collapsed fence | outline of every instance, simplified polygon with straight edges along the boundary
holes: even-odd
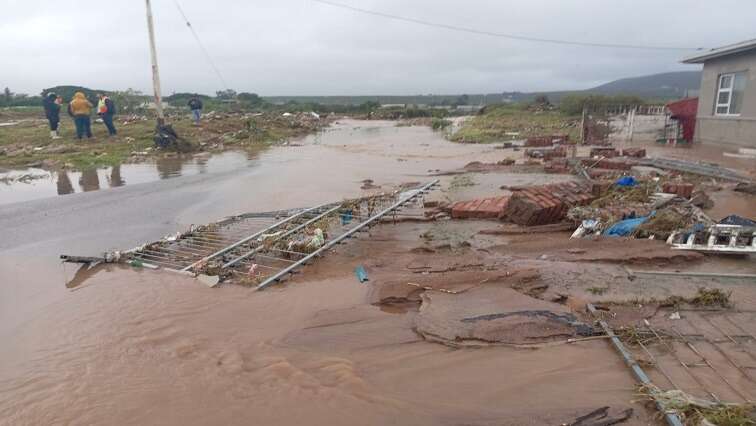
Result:
[[[425,194],[435,188],[440,181],[436,180],[414,188],[325,204],[313,207],[262,213],[251,213],[234,216],[212,224],[190,228],[187,232],[175,234],[124,252],[108,253],[101,258],[61,256],[64,261],[85,263],[118,262],[155,269],[159,268],[189,274],[217,277],[216,281],[233,282],[262,289],[280,282],[335,246],[368,231],[372,227],[385,220],[395,220],[401,216],[422,216],[422,211],[409,211],[417,206],[421,208]]]

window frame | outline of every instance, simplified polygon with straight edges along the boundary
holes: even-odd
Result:
[[[743,72],[733,72],[720,74],[717,80],[717,88],[714,103],[714,115],[722,117],[739,117],[742,113],[732,113],[730,112],[733,105],[733,94],[735,86],[736,75]],[[727,92],[728,96],[727,103],[720,103],[720,95]],[[722,81],[729,76],[730,82],[729,87],[725,88],[722,88]],[[726,108],[727,112],[722,113],[718,112],[720,108]]]

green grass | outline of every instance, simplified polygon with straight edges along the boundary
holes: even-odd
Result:
[[[153,138],[155,123],[152,119],[124,124],[122,119],[115,120],[119,135],[111,138],[107,137],[107,131],[102,123],[92,123],[93,139],[76,140],[72,119],[62,117],[60,132],[61,139],[51,141],[47,123],[39,109],[10,111],[4,108],[0,113],[0,122],[26,120],[14,126],[0,127],[0,167],[13,168],[27,167],[31,165],[52,168],[62,167],[76,169],[84,169],[101,166],[109,166],[165,154],[159,151],[150,149],[154,146]],[[172,118],[170,122],[179,135],[197,146],[200,151],[216,152],[230,149],[257,150],[272,143],[316,131],[317,125],[305,124],[273,114],[249,118],[237,114],[203,121],[202,127],[195,127],[189,118],[184,116]],[[135,152],[140,153],[148,152],[147,156],[141,155],[131,158]]]
[[[512,140],[513,136],[507,136],[508,132],[516,132],[520,134],[514,139],[520,139],[532,136],[537,136],[557,134],[568,134],[571,139],[577,138],[579,134],[579,117],[565,115],[558,111],[544,111],[538,112],[530,111],[520,105],[502,105],[487,107],[485,113],[473,117],[465,121],[460,129],[452,137],[452,141],[472,143],[485,143]]]

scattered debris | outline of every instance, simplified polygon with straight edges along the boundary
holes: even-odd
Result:
[[[756,227],[752,226],[731,225],[725,224],[717,224],[707,228],[700,227],[684,231],[678,231],[671,234],[667,241],[675,249],[727,254],[752,254],[756,253]]]
[[[653,158],[655,159],[646,159],[640,160],[641,165],[651,166],[662,169],[671,170],[723,179],[748,184],[753,184],[750,179],[731,170],[715,165],[707,163],[684,161],[685,160]]]
[[[738,183],[734,189],[734,191],[746,193],[752,195],[756,195],[756,183],[748,183],[740,182],[742,183]]]
[[[561,426],[608,426],[623,423],[632,417],[634,410],[631,408],[626,409],[614,416],[609,416],[609,411],[610,407],[602,407],[583,416],[578,417],[573,422],[565,423]]]
[[[659,404],[664,412],[672,413],[682,419],[686,425],[694,425],[709,426],[714,425],[723,426],[727,425],[738,426],[756,425],[756,407],[752,404],[728,404],[708,400],[693,396],[681,390],[676,389],[664,391],[651,383],[641,386],[639,394]]]
[[[360,265],[355,270],[355,274],[357,278],[360,283],[364,283],[368,281],[368,276],[364,266]]]
[[[658,303],[662,306],[667,306],[678,307],[684,305],[688,305],[698,307],[714,307],[727,309],[732,307],[731,296],[731,292],[726,292],[717,288],[699,288],[694,296],[690,298],[685,298],[678,296],[672,296]]]

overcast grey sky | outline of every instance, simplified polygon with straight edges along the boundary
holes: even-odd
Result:
[[[510,40],[433,28],[349,11],[306,0],[178,0],[232,89],[268,95],[321,95],[467,93],[575,89],[586,88],[618,78],[670,71],[698,69],[678,62],[686,51],[647,51],[563,46]],[[457,26],[536,37],[582,41],[649,45],[714,47],[756,37],[756,0],[739,0],[333,0],[361,8]],[[151,90],[144,0],[2,0],[0,8],[0,85],[18,92],[37,93],[43,88],[63,84],[77,84],[95,88]],[[153,0],[164,95],[181,91],[216,92],[222,85],[189,32],[172,0]]]

